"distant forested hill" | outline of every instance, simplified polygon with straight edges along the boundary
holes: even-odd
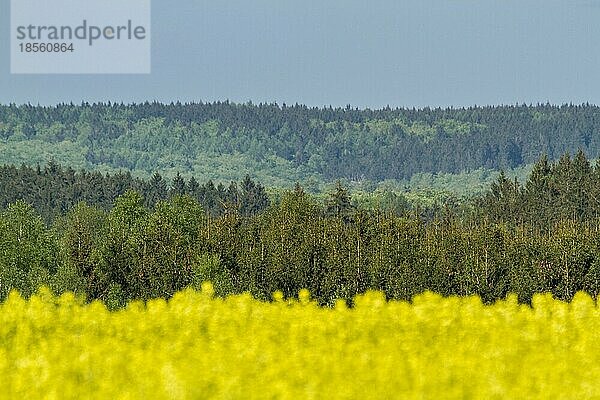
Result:
[[[580,148],[592,159],[600,155],[600,108],[592,105],[475,107],[464,109],[393,109],[371,110],[320,108],[266,104],[259,105],[219,102],[210,104],[173,104],[147,103],[136,105],[102,104],[62,105],[51,107],[29,106],[0,106],[0,163],[36,165],[53,160],[64,165],[107,172],[125,168],[147,178],[156,170],[171,178],[177,173],[218,181],[240,180],[248,174],[269,186],[289,186],[296,181],[303,182],[306,188],[339,179],[358,181],[408,180],[418,173],[457,173],[479,169],[508,169],[534,163],[544,152],[551,159],[556,159],[566,152],[574,153]]]

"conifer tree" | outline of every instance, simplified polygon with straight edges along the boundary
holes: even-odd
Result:
[[[327,200],[325,212],[327,216],[334,216],[345,220],[349,220],[353,207],[351,202],[351,198],[349,194],[348,189],[344,187],[340,181],[337,181],[336,184],[335,191],[330,194]]]

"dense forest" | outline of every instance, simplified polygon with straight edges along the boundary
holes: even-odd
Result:
[[[128,300],[170,296],[182,288],[211,279],[220,295],[247,291],[264,300],[280,289],[288,297],[307,287],[321,304],[332,304],[336,298],[350,299],[370,289],[382,290],[391,299],[407,299],[428,289],[446,295],[478,294],[488,303],[514,292],[526,303],[538,292],[550,292],[561,299],[570,299],[580,289],[596,296],[600,291],[600,167],[589,161],[600,154],[600,108],[591,105],[477,107],[462,109],[395,109],[371,110],[316,108],[270,104],[223,104],[96,104],[41,106],[0,106],[0,197],[0,300],[13,288],[28,296],[44,283],[57,292],[70,290],[116,307]],[[436,193],[415,194],[396,190],[404,185],[427,188],[432,182],[469,187],[487,185],[482,194],[465,197]]]
[[[266,300],[278,289],[287,297],[296,296],[299,290],[306,287],[321,304],[332,304],[338,298],[350,299],[370,289],[382,290],[389,299],[408,299],[428,289],[444,295],[478,294],[487,303],[515,292],[521,301],[529,302],[535,293],[550,292],[560,299],[569,300],[582,289],[596,297],[600,291],[600,234],[596,193],[600,172],[580,151],[573,158],[565,154],[555,164],[541,157],[524,186],[501,175],[488,192],[467,206],[450,203],[431,214],[357,207],[350,193],[341,183],[321,202],[297,184],[279,199],[246,212],[240,207],[228,207],[213,213],[187,191],[174,192],[175,182],[166,188],[164,197],[150,202],[135,189],[147,188],[141,179],[107,207],[100,193],[112,186],[110,174],[86,188],[84,200],[55,215],[46,224],[34,206],[21,200],[11,203],[0,215],[0,299],[16,288],[28,296],[44,283],[57,292],[70,290],[117,307],[128,300],[170,296],[181,289],[210,279],[219,295],[247,292]],[[4,167],[5,171],[41,178],[50,170]],[[17,178],[9,189],[18,192],[30,184]],[[56,177],[72,174],[54,165]],[[261,184],[248,180],[257,193],[262,193]],[[62,188],[67,194],[76,185],[66,183]],[[83,172],[75,181],[85,182]]]
[[[506,222],[516,225],[525,223],[543,229],[547,228],[559,220],[568,219],[580,222],[595,221],[600,218],[600,163],[593,167],[581,149],[573,158],[568,154],[562,155],[557,162],[550,162],[545,154],[535,165],[526,183],[522,184],[516,179],[511,180],[502,172],[486,194],[477,200],[477,209],[490,220],[497,222]]]
[[[32,205],[46,222],[50,222],[82,201],[104,210],[109,210],[117,198],[131,190],[143,195],[145,207],[153,207],[159,202],[177,195],[188,195],[198,201],[205,211],[213,216],[221,215],[226,211],[235,211],[244,216],[252,215],[266,208],[270,202],[264,187],[247,176],[239,183],[231,182],[226,186],[220,183],[216,185],[211,181],[201,184],[192,176],[188,181],[179,174],[169,181],[162,177],[160,173],[155,173],[147,180],[135,177],[128,172],[109,173],[91,172],[84,170],[77,172],[69,167],[63,167],[51,161],[47,166],[34,168],[23,165],[19,168],[9,165],[0,166],[0,208],[20,200]]]
[[[178,174],[172,179],[167,179],[157,172],[147,179],[132,176],[129,171],[120,171],[114,174],[83,170],[77,171],[69,167],[64,167],[52,161],[47,165],[34,167],[6,165],[0,167],[0,208],[20,200],[32,205],[46,223],[51,223],[54,219],[63,215],[81,201],[107,211],[112,207],[116,199],[131,189],[144,197],[144,205],[151,208],[159,202],[169,199],[177,195],[188,195],[197,201],[207,213],[214,217],[235,211],[243,216],[255,214],[267,208],[270,202],[279,202],[285,190],[267,190],[262,184],[254,181],[248,176],[238,183],[233,181],[225,185],[211,181],[202,184],[194,177],[187,179]],[[417,211],[423,216],[432,215],[442,207],[460,202],[458,197],[434,191],[402,194],[390,189],[373,192],[356,192],[352,200],[352,207],[394,212],[399,215]],[[327,193],[321,193],[313,197],[320,202],[326,201]],[[342,184],[338,181],[334,187],[336,189]]]
[[[593,159],[600,154],[600,108],[590,105],[523,105],[490,107],[359,110],[351,108],[311,108],[301,105],[219,103],[173,104],[145,103],[136,105],[108,104],[59,105],[55,107],[0,105],[0,149],[3,164],[46,165],[50,160],[79,169],[115,172],[122,169],[131,171],[134,175],[149,178],[157,170],[170,180],[179,173],[187,177],[195,176],[203,181],[226,182],[242,180],[246,174],[255,177],[268,187],[288,187],[298,180],[310,193],[322,189],[322,183],[342,179],[369,184],[387,180],[408,181],[417,174],[438,174],[515,168],[534,163],[543,152],[553,161],[566,152],[574,153],[580,148]]]

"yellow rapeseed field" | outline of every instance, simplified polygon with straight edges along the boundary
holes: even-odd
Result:
[[[307,292],[301,292],[300,301],[286,301],[276,294],[274,303],[262,303],[245,294],[223,299],[213,298],[211,285],[205,284],[201,293],[190,290],[179,293],[170,301],[156,300],[146,304],[133,303],[123,310],[111,313],[100,303],[83,304],[70,293],[56,298],[46,290],[26,301],[14,292],[0,308],[0,397],[10,399],[441,399],[529,399],[575,399],[600,398],[600,312],[590,297],[578,293],[571,304],[556,301],[546,295],[536,295],[533,308],[518,304],[514,296],[492,306],[484,306],[478,298],[445,298],[429,293],[416,297],[413,302],[385,302],[382,293],[370,293],[356,298],[356,308],[348,309],[342,301],[334,308],[320,308],[309,300]]]

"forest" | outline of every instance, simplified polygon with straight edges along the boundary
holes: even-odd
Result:
[[[83,170],[76,171],[69,167],[64,167],[52,161],[42,169],[39,165],[35,168],[25,166],[17,167],[10,165],[0,166],[0,207],[5,207],[19,200],[32,205],[47,223],[82,201],[104,210],[109,210],[117,198],[130,190],[138,192],[144,199],[144,205],[150,207],[175,195],[189,195],[199,202],[205,211],[213,216],[220,215],[227,209],[236,211],[245,216],[253,214],[266,208],[270,201],[264,187],[247,176],[238,184],[232,181],[226,186],[221,183],[215,185],[212,181],[201,184],[193,177],[186,181],[179,173],[170,182],[156,172],[147,180],[135,177],[128,171],[120,171],[114,174]]]
[[[52,107],[0,105],[0,147],[5,165],[0,168],[0,299],[16,288],[27,297],[44,284],[57,293],[72,291],[116,308],[136,299],[168,298],[181,289],[212,280],[219,295],[247,292],[266,301],[279,289],[287,297],[295,297],[300,289],[307,288],[321,305],[330,305],[340,298],[348,301],[369,290],[380,290],[390,299],[407,299],[428,290],[445,295],[477,295],[489,303],[516,292],[520,301],[529,303],[535,293],[548,292],[566,301],[582,289],[595,297],[600,290],[600,168],[591,161],[600,155],[598,107],[587,105],[526,105],[438,109],[394,109],[312,108],[286,105],[219,102],[186,104],[65,104]],[[459,186],[461,190],[437,191],[430,187],[452,188]]]
[[[488,191],[467,204],[449,203],[428,211],[416,208],[398,210],[359,206],[341,183],[323,200],[309,194],[298,183],[273,202],[265,196],[263,185],[246,178],[233,192],[211,188],[210,184],[197,184],[197,191],[182,190],[190,185],[180,177],[168,185],[161,179],[160,196],[150,181],[121,176],[76,173],[57,165],[43,169],[3,167],[3,176],[14,176],[4,187],[3,201],[8,204],[0,216],[0,299],[16,288],[26,297],[45,284],[57,293],[71,291],[116,308],[133,299],[167,298],[187,287],[198,287],[203,281],[213,281],[217,295],[248,292],[258,299],[269,300],[275,291],[281,291],[285,297],[295,297],[301,289],[307,289],[321,305],[333,305],[337,299],[349,300],[369,290],[381,290],[388,299],[408,300],[427,290],[444,295],[479,295],[486,304],[515,293],[520,301],[528,304],[536,293],[547,292],[562,300],[569,300],[580,290],[596,297],[600,290],[600,242],[598,188],[600,184],[600,170],[580,151],[573,158],[566,153],[556,163],[540,158],[524,185],[501,174]],[[7,193],[23,193],[44,184],[54,187],[49,199],[68,199],[60,207],[43,198],[8,200]],[[222,201],[222,207],[211,210],[207,199],[213,197]],[[85,184],[95,175],[98,183]],[[54,179],[63,186],[46,183]]]
[[[26,105],[0,105],[0,148],[3,163],[28,166],[45,165],[51,160],[73,168],[115,173],[128,169],[136,177],[150,178],[157,171],[170,180],[178,175],[226,184],[231,181],[241,181],[247,174],[268,187],[286,188],[300,181],[309,193],[323,191],[326,184],[340,179],[371,188],[384,181],[397,183],[400,187],[415,184],[414,177],[420,176],[431,182],[438,175],[517,169],[532,165],[544,153],[553,161],[567,152],[573,154],[580,148],[592,159],[598,158],[600,151],[600,115],[598,107],[588,104],[555,106],[550,104],[459,108],[386,108],[378,110],[328,107],[314,108],[300,105],[215,103],[145,103],[132,105],[114,104],[64,104],[50,107]],[[488,172],[474,175],[470,185],[477,185],[477,178],[489,183]]]

